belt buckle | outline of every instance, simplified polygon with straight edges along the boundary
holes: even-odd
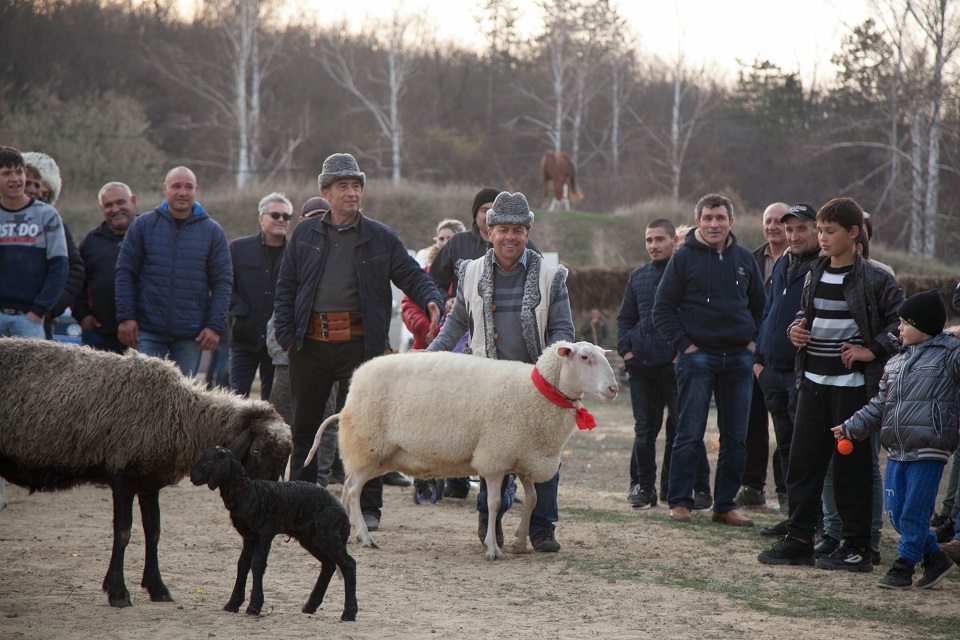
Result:
[[[329,329],[325,326],[322,327],[320,334],[321,332],[321,337],[325,340],[329,340]],[[327,323],[323,323],[324,325]]]

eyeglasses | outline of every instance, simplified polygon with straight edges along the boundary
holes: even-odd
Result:
[[[285,221],[290,221],[292,217],[292,214],[288,213],[273,212],[269,212],[265,214],[268,215],[274,220],[280,220],[281,218]]]

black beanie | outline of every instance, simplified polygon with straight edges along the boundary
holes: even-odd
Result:
[[[474,221],[476,220],[478,209],[484,204],[489,203],[493,203],[500,192],[500,190],[489,187],[485,187],[476,194],[473,202],[472,211],[472,216]]]
[[[935,336],[943,332],[947,313],[945,304],[939,290],[928,290],[914,295],[906,299],[899,308],[897,315],[920,331],[928,335]]]

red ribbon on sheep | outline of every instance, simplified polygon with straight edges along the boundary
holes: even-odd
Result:
[[[534,366],[531,376],[532,381],[541,394],[554,404],[563,408],[575,408],[574,402],[569,398],[564,395],[556,388],[544,379],[536,367]],[[595,420],[588,410],[581,405],[576,411],[576,423],[579,430],[591,430],[597,426]]]

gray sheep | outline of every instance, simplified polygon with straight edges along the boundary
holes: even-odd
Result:
[[[309,482],[275,482],[249,479],[242,466],[230,450],[223,447],[215,447],[206,452],[190,472],[193,485],[206,484],[211,490],[219,488],[222,500],[229,511],[232,523],[244,541],[238,564],[236,582],[230,599],[223,609],[236,613],[244,600],[247,573],[252,569],[253,582],[247,614],[259,615],[264,603],[263,578],[274,536],[282,534],[295,538],[303,548],[321,562],[321,572],[307,602],[302,609],[303,613],[313,614],[322,601],[335,570],[339,568],[344,579],[345,603],[341,621],[355,621],[358,608],[356,596],[356,562],[348,553],[346,547],[350,532],[350,523],[344,508],[327,490]]]
[[[102,586],[114,608],[131,605],[123,574],[124,552],[131,536],[133,498],[139,498],[146,544],[142,584],[153,601],[173,601],[158,568],[158,545],[160,533],[159,490],[186,477],[196,460],[213,445],[230,445],[254,478],[279,478],[292,448],[290,430],[270,404],[246,399],[222,390],[207,391],[197,382],[182,375],[173,363],[131,352],[120,355],[46,341],[0,338],[0,476],[32,491],[55,491],[86,483],[104,483],[112,488],[114,536],[111,561]]]

